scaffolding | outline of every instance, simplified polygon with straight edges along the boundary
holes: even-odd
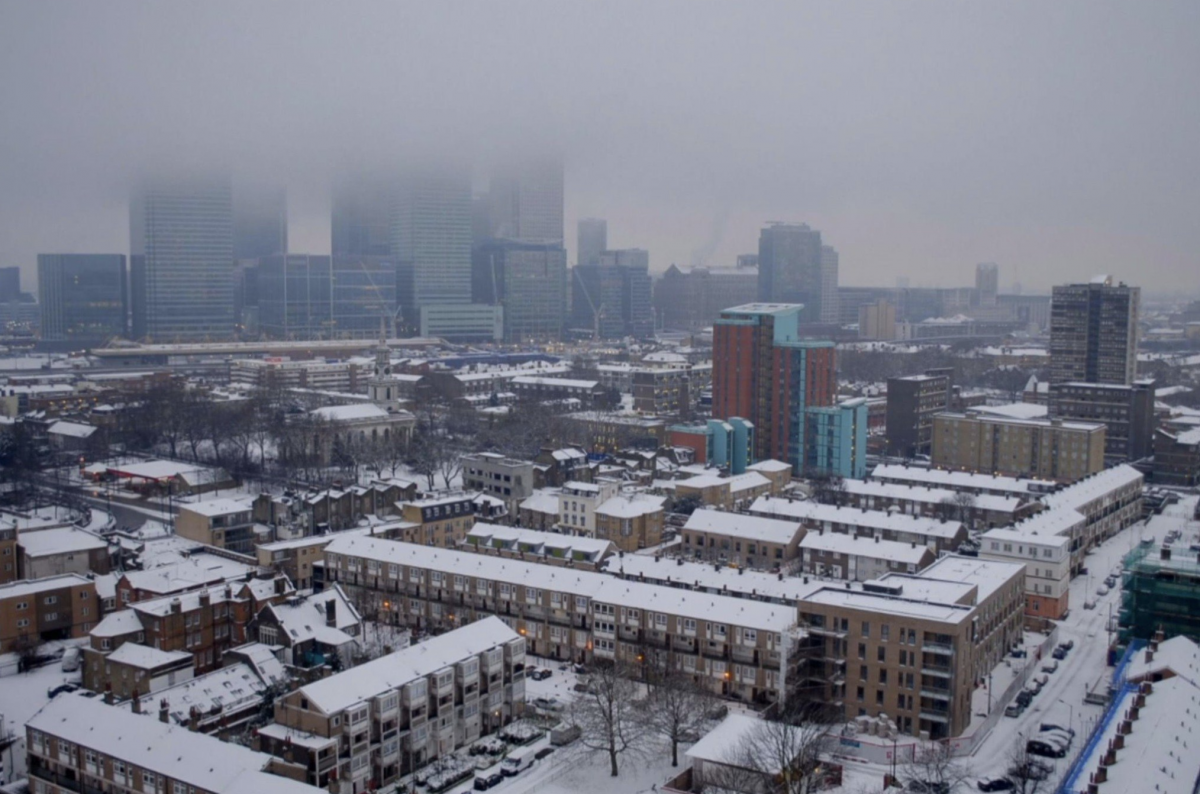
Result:
[[[1119,642],[1123,647],[1135,639],[1148,640],[1160,627],[1167,638],[1182,635],[1200,642],[1200,558],[1196,547],[1144,544],[1129,553],[1123,561],[1123,588],[1119,618]]]

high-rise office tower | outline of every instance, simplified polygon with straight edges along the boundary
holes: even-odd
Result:
[[[1098,276],[1088,283],[1054,286],[1052,294],[1050,352],[1050,382],[1080,382],[1130,385],[1136,377],[1140,288],[1113,283],[1111,276]]]
[[[233,196],[234,230],[234,260],[259,259],[266,256],[287,252],[287,237],[288,233],[286,191],[281,187],[268,187],[238,184],[235,188]]]
[[[995,306],[998,292],[998,267],[996,263],[987,262],[976,264],[975,283],[979,306]]]
[[[499,171],[492,177],[489,192],[490,237],[540,244],[561,245],[564,239],[563,220],[563,196],[564,172],[562,160],[554,157],[529,158]]]
[[[469,304],[471,300],[471,279],[472,207],[470,176],[465,170],[448,169],[411,171],[398,181],[394,197],[392,220],[392,248],[396,256],[398,271],[397,286],[399,303],[406,318],[416,318],[420,306],[432,304]]]
[[[824,244],[821,249],[821,270],[820,311],[819,322],[827,324],[837,324],[839,320],[838,282],[839,278],[839,256],[837,250],[830,246]]]
[[[4,303],[18,301],[21,295],[20,272],[20,268],[16,266],[0,267],[0,303]]]
[[[395,300],[395,267],[391,262],[375,257],[360,257],[293,254],[277,254],[262,258],[257,271],[259,326],[263,333],[282,339],[366,338],[378,333],[381,319],[390,320]]]
[[[572,271],[572,327],[577,330],[590,329],[603,340],[624,337],[647,338],[654,334],[654,319],[652,303],[652,280],[648,271],[648,252],[642,249],[624,249],[602,252],[598,265],[579,265]]]
[[[393,240],[392,219],[393,185],[391,181],[379,177],[359,174],[341,178],[335,186],[332,196],[331,211],[331,254],[355,257],[368,256],[391,257]]]
[[[864,476],[866,436],[865,403],[836,410],[836,351],[833,342],[801,339],[799,333],[800,305],[753,303],[724,310],[714,326],[713,361],[713,418],[722,419],[738,416],[748,419],[755,427],[755,458],[788,461],[795,474],[834,474],[853,477]],[[847,454],[830,454],[832,448],[847,450]]]
[[[234,325],[233,266],[233,223],[232,192],[228,178],[152,181],[134,193],[130,208],[130,270],[133,336],[161,341],[180,339],[225,339],[232,335]]]
[[[473,255],[473,278],[472,299],[477,304],[500,305],[503,309],[504,340],[508,342],[546,341],[561,339],[566,313],[566,252],[561,245],[540,244],[507,240],[491,240],[475,248]]]
[[[577,265],[598,265],[600,261],[600,256],[607,248],[607,220],[591,218],[585,218],[578,221],[577,228]]]
[[[800,322],[819,322],[822,316],[822,245],[820,232],[804,224],[774,223],[761,230],[759,245],[759,301],[769,303],[803,304]]]
[[[39,254],[38,259],[38,283],[42,339],[50,341],[76,341],[87,344],[101,343],[111,338],[127,335],[126,258],[124,254]]]

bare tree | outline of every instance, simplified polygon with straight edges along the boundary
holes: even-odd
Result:
[[[914,781],[922,783],[931,791],[940,791],[950,794],[959,789],[968,776],[968,768],[955,758],[948,743],[940,742],[925,742],[915,746],[909,760],[901,765],[902,773],[908,780],[910,784]]]
[[[415,473],[425,477],[428,490],[432,491],[435,487],[437,474],[439,470],[437,456],[440,446],[440,441],[425,429],[414,430],[411,441],[408,447],[408,458],[407,463],[410,469]]]
[[[671,670],[660,676],[650,693],[648,723],[650,730],[670,742],[672,767],[678,767],[678,748],[680,743],[687,741],[698,732],[704,722],[713,702],[713,695],[694,682],[692,676],[678,670]]]
[[[581,730],[581,743],[592,751],[607,754],[610,764],[610,775],[614,777],[619,775],[618,759],[621,755],[643,751],[645,744],[643,740],[647,732],[647,719],[638,701],[639,685],[633,680],[641,671],[623,662],[599,662],[593,670],[589,690],[575,699],[570,711],[570,718]]]
[[[1029,752],[1025,738],[1019,736],[1009,751],[1006,775],[1013,783],[1016,794],[1038,794],[1051,788],[1049,780],[1054,768],[1045,761]]]
[[[799,702],[783,708],[775,718],[762,720],[728,751],[726,763],[706,765],[704,784],[715,788],[751,792],[773,785],[782,794],[808,794],[823,787],[830,771],[821,762],[820,755],[828,743],[828,732],[833,727],[828,710],[821,704]]]
[[[449,490],[453,479],[461,474],[463,466],[461,454],[444,441],[437,448],[435,456],[439,473],[443,480],[445,488]]]
[[[809,482],[813,501],[823,504],[840,505],[844,499],[846,488],[843,478],[838,475],[822,471],[814,472],[809,471],[804,476]]]
[[[971,523],[970,519],[976,504],[976,498],[973,494],[966,492],[955,492],[951,499],[955,509],[955,518],[969,528]]]

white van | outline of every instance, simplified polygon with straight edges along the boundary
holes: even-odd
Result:
[[[73,646],[66,649],[63,654],[61,661],[61,668],[63,672],[75,672],[80,668],[81,662],[81,649],[77,646]]]
[[[512,777],[531,767],[534,759],[532,754],[527,754],[523,756],[510,755],[501,762],[500,772],[505,777]]]

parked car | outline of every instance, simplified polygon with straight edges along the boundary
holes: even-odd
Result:
[[[548,697],[539,697],[534,699],[533,704],[539,709],[546,711],[554,712],[561,711],[563,707],[561,703],[556,698]]]
[[[547,669],[540,669],[534,668],[529,674],[529,678],[539,681],[549,678],[551,675],[551,671]]]
[[[1020,716],[1024,710],[1024,706],[1016,702],[1015,702],[1008,705],[1005,710],[1005,716],[1015,718]]]
[[[1014,658],[1024,658],[1028,655],[1024,648],[1018,648],[1011,651],[1010,655]]]
[[[1070,639],[1060,644],[1062,648],[1063,647],[1068,651],[1072,650],[1075,645],[1074,641]]]
[[[1059,666],[1057,658],[1045,661],[1041,667],[1042,672],[1049,673],[1055,673]]]
[[[48,689],[48,698],[52,699],[59,694],[66,692],[68,693],[76,691],[80,688],[77,684],[69,683],[64,683]]]
[[[536,752],[534,756],[534,760],[541,760],[555,752],[555,747],[544,747]]]
[[[1073,737],[1075,736],[1075,732],[1073,729],[1050,723],[1042,723],[1040,726],[1040,732],[1064,732]]]
[[[514,755],[504,759],[501,763],[500,773],[505,777],[512,777],[529,768],[533,762],[533,756],[518,756]]]
[[[1039,739],[1032,739],[1027,742],[1026,748],[1028,753],[1044,757],[1057,758],[1065,757],[1066,753],[1066,748],[1050,742]]]
[[[1117,587],[1117,579],[1111,576],[1104,580],[1106,586],[1111,589]]]
[[[1108,586],[1101,584],[1097,589],[1097,595],[1104,596],[1108,594],[1109,590]]]
[[[1053,659],[1058,660],[1064,660],[1067,655],[1067,650],[1060,646],[1054,649],[1051,654]]]
[[[485,791],[492,787],[488,777],[481,776],[477,776],[474,781],[474,789],[478,791]]]
[[[978,791],[987,792],[1007,791],[1015,788],[1014,782],[1007,778],[1003,778],[983,779],[978,781],[977,785]]]
[[[910,780],[906,787],[908,791],[915,792],[919,792],[919,794],[949,794],[950,790],[950,784],[945,782],[913,780]]]
[[[1032,700],[1032,696],[1028,691],[1023,689],[1016,697],[1016,702],[1023,707],[1028,707]]]
[[[494,787],[498,785],[503,782],[504,776],[498,772],[494,773],[487,778],[487,781],[489,788]]]
[[[81,664],[82,650],[77,646],[73,646],[66,649],[63,654],[61,661],[61,668],[63,672],[73,672],[78,670]]]

